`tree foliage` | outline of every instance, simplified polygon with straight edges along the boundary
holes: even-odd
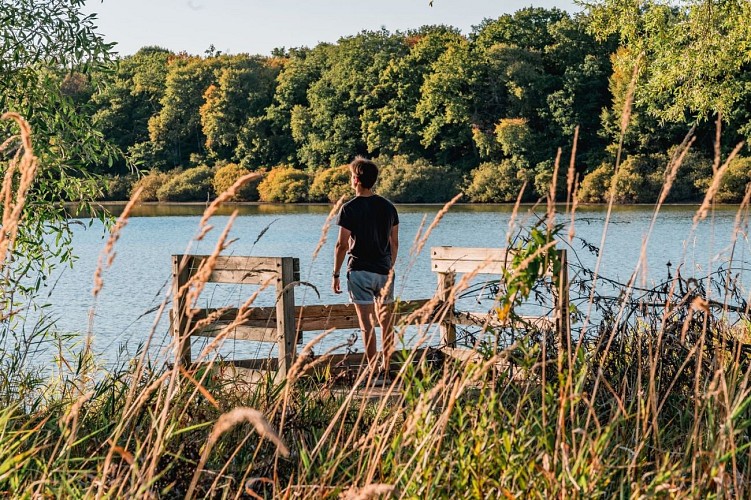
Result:
[[[4,0],[0,12],[0,111],[17,111],[32,125],[34,154],[39,158],[40,170],[26,202],[13,270],[29,280],[33,289],[40,283],[36,276],[45,276],[53,263],[71,260],[71,235],[67,212],[62,201],[76,201],[82,209],[93,209],[88,203],[101,195],[101,184],[91,173],[91,165],[108,165],[114,161],[116,152],[91,125],[90,115],[92,111],[88,97],[99,84],[101,77],[109,72],[112,45],[104,42],[96,30],[94,16],[82,14],[83,0],[52,0],[44,2],[29,0]],[[19,131],[6,120],[0,126],[1,142]],[[0,158],[0,173],[5,172],[15,147],[10,147]]]
[[[581,179],[605,163],[614,169],[616,152],[621,148],[623,161],[635,157],[622,174],[643,198],[652,190],[641,191],[636,181],[658,180],[664,162],[656,159],[682,141],[688,129],[696,125],[695,150],[702,156],[713,155],[714,121],[720,115],[723,126],[723,153],[751,134],[751,86],[749,1],[691,0],[668,3],[645,0],[598,0],[573,16],[558,9],[528,8],[481,22],[466,36],[451,26],[427,26],[404,32],[368,31],[310,48],[279,49],[269,56],[225,55],[212,50],[199,57],[150,47],[119,60],[117,66],[62,71],[62,66],[36,66],[38,78],[46,78],[70,107],[65,119],[93,122],[98,133],[123,153],[112,160],[116,174],[126,174],[129,166],[163,170],[232,163],[251,171],[284,165],[311,175],[345,163],[357,155],[398,159],[405,168],[440,165],[459,188],[464,178],[479,182],[474,199],[504,199],[519,186],[518,179],[530,180],[529,197],[547,193],[558,148],[565,159],[572,152],[577,129],[575,172]],[[709,172],[698,167],[673,199],[695,199]],[[325,199],[338,190],[334,169],[319,179],[313,199]],[[109,161],[91,154],[76,156],[89,172],[109,171]],[[492,164],[510,177],[499,187],[485,186]],[[393,178],[420,178],[421,167]],[[636,74],[634,99],[626,99]],[[623,118],[629,118],[625,136],[621,138]],[[92,142],[77,142],[83,152]]]

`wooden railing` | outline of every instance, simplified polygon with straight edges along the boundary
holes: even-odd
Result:
[[[172,332],[176,340],[178,362],[188,366],[191,362],[190,338],[194,336],[214,337],[220,334],[233,339],[277,343],[279,360],[235,360],[233,364],[250,368],[276,370],[279,377],[285,376],[295,358],[297,342],[302,332],[335,329],[358,329],[359,324],[353,304],[307,305],[295,305],[294,286],[299,280],[299,260],[291,257],[219,257],[208,263],[208,256],[188,255],[173,255],[173,295]],[[454,298],[457,273],[490,274],[500,276],[510,261],[510,253],[503,249],[448,247],[433,247],[431,251],[431,264],[438,277],[437,293],[430,299],[399,301],[395,304],[394,323],[400,325],[408,318],[411,324],[440,323],[442,345],[455,347],[456,340],[455,325],[474,325],[493,328],[506,325],[491,314],[485,313],[455,311]],[[237,308],[205,309],[190,308],[186,303],[190,280],[202,278],[208,282],[263,285],[274,285],[276,301],[274,306],[241,310]],[[557,250],[562,263],[559,285],[554,294],[555,303],[553,317],[523,317],[524,321],[540,328],[553,329],[564,335],[569,335],[568,314],[568,282],[565,250]]]
[[[438,280],[437,295],[444,302],[453,301],[453,294],[456,284],[456,275],[461,273],[488,274],[499,276],[510,266],[513,255],[511,250],[500,248],[475,248],[444,246],[431,248],[431,270],[437,274]],[[525,323],[543,329],[555,329],[563,339],[570,337],[569,310],[569,288],[566,250],[556,250],[561,264],[558,285],[553,294],[554,303],[553,310],[553,317],[543,316],[522,316],[518,318]],[[442,345],[455,346],[456,340],[456,325],[473,325],[494,328],[507,326],[507,322],[501,321],[492,314],[471,312],[459,312],[450,307],[441,324]]]

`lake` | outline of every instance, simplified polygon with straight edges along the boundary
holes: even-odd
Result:
[[[301,279],[316,286],[320,299],[311,288],[300,287],[295,290],[297,304],[346,302],[346,293],[336,296],[330,289],[333,248],[338,228],[332,224],[326,243],[315,261],[312,257],[331,206],[321,205],[244,205],[224,207],[210,222],[215,227],[203,241],[193,242],[204,205],[142,205],[135,209],[116,246],[114,265],[103,273],[104,285],[95,302],[91,293],[96,265],[107,236],[102,225],[73,225],[75,254],[80,258],[72,269],[63,269],[50,279],[49,295],[50,311],[60,332],[92,333],[95,351],[102,362],[111,363],[118,356],[131,357],[151,332],[155,332],[152,352],[158,356],[169,341],[167,321],[155,323],[157,307],[165,300],[171,280],[171,255],[185,253],[210,254],[233,209],[240,211],[229,235],[232,242],[225,255],[288,256],[300,258]],[[421,254],[410,256],[410,249],[423,220],[427,227],[440,209],[439,205],[398,205],[401,220],[396,292],[402,299],[427,298],[435,291],[436,277],[430,270],[430,246],[444,246],[505,247],[513,207],[502,205],[455,205],[431,233]],[[645,278],[647,285],[666,279],[669,261],[673,271],[682,263],[684,275],[693,273],[699,276],[729,259],[737,207],[719,206],[692,233],[693,206],[671,206],[662,209],[649,243]],[[652,206],[627,206],[614,209],[599,274],[625,282],[634,271],[654,212]],[[571,242],[569,261],[593,268],[598,257],[583,248],[580,238],[599,247],[606,211],[605,206],[580,207],[575,217],[576,238]],[[256,288],[247,286],[217,285],[204,290],[200,306],[222,307],[241,304]],[[239,358],[268,356],[270,345],[230,340],[222,347],[222,355]],[[545,216],[543,206],[535,212],[527,205],[520,212],[516,222],[528,225]],[[318,352],[343,342],[352,332],[333,333],[321,345]],[[748,241],[744,231],[735,250],[735,260],[748,259]],[[260,295],[258,305],[273,304],[273,291]],[[560,215],[558,221],[567,222],[562,235],[566,235],[570,224]],[[114,205],[108,207],[116,214],[123,206]]]

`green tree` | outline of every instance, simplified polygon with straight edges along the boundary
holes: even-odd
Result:
[[[682,123],[712,119],[718,114],[724,117],[732,116],[741,99],[749,93],[741,86],[751,58],[748,47],[751,42],[751,3],[747,1],[691,0],[668,4],[645,0],[604,0],[590,8],[594,20],[593,31],[600,37],[617,35],[625,51],[639,67],[639,80],[635,100],[649,114],[664,122]]]
[[[422,123],[420,133],[422,146],[432,153],[438,163],[446,164],[467,163],[471,164],[476,163],[477,153],[472,142],[472,119],[471,114],[473,107],[472,78],[476,69],[469,42],[463,39],[448,42],[446,49],[433,64],[429,75],[425,79],[421,89],[421,98],[416,108],[416,115]]]
[[[174,56],[170,51],[156,47],[144,47],[132,56],[128,56],[118,61],[115,70],[104,74],[104,81],[98,93],[94,94],[92,101],[96,109],[92,119],[97,129],[101,131],[106,139],[126,153],[125,157],[130,159],[130,152],[135,145],[149,140],[148,120],[161,109],[160,101],[164,93],[168,62]],[[118,162],[120,171],[127,169],[124,159]]]
[[[298,147],[298,157],[301,163],[314,169],[322,165],[337,165],[349,161],[354,154],[367,154],[367,147],[362,138],[362,127],[361,116],[367,104],[367,95],[376,84],[381,73],[393,59],[406,53],[407,49],[403,37],[383,30],[376,32],[364,32],[355,36],[341,39],[330,56],[331,64],[322,73],[320,78],[311,85],[307,92],[308,104],[293,106],[290,119],[292,136]]]
[[[115,153],[92,126],[89,117],[76,106],[75,97],[65,87],[59,75],[83,75],[83,79],[101,73],[111,59],[112,44],[105,43],[95,30],[95,17],[82,14],[83,0],[52,0],[42,3],[31,0],[4,0],[0,13],[0,110],[17,111],[30,122],[33,132],[33,145],[41,167],[23,210],[24,222],[20,228],[17,251],[13,255],[13,278],[19,285],[21,277],[32,278],[25,281],[33,289],[41,283],[41,279],[55,263],[72,259],[71,233],[64,201],[78,201],[83,209],[92,207],[88,204],[97,196],[96,179],[85,171],[84,165],[111,163]],[[9,122],[0,123],[3,141],[19,131]],[[6,171],[9,158],[3,155],[0,159],[0,174]],[[94,88],[98,82],[87,82]]]
[[[205,154],[206,137],[203,132],[199,110],[205,101],[204,94],[210,86],[216,82],[216,72],[226,63],[227,58],[223,56],[203,59],[198,57],[182,55],[171,60],[166,78],[165,91],[161,101],[162,106],[158,114],[151,117],[148,124],[151,142],[156,144],[167,156],[167,166],[175,166],[187,164],[192,154]]]
[[[267,109],[266,116],[257,120],[254,128],[250,122],[244,129],[240,139],[239,155],[243,157],[242,164],[249,166],[259,162],[253,160],[258,157],[264,164],[273,165],[281,163],[299,165],[298,157],[292,131],[292,112],[297,107],[305,107],[309,106],[308,93],[310,86],[320,78],[322,73],[332,64],[331,53],[336,50],[333,45],[321,43],[312,49],[292,49],[277,79],[273,102]]]
[[[362,119],[363,135],[369,152],[375,155],[407,155],[414,159],[431,155],[420,143],[421,120],[415,112],[421,97],[421,89],[426,77],[433,71],[433,66],[451,42],[457,42],[463,39],[456,29],[444,26],[429,26],[407,34],[405,42],[409,49],[409,53],[402,57],[397,57],[392,60],[380,75],[378,83],[374,86],[366,98]]]
[[[264,116],[273,96],[276,77],[280,68],[271,64],[268,59],[258,56],[241,55],[230,58],[224,67],[218,70],[217,82],[206,89],[205,102],[200,109],[200,114],[203,133],[206,137],[206,146],[216,159],[225,160],[235,159],[241,135],[247,136],[247,131],[241,131],[250,120],[252,129],[257,119]],[[247,150],[240,154],[247,154]]]

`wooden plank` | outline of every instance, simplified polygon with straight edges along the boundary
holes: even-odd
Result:
[[[438,273],[452,272],[457,273],[466,273],[489,274],[501,275],[506,267],[502,262],[491,262],[464,260],[432,260],[431,265],[432,271]]]
[[[509,326],[508,321],[502,322],[498,320],[497,316],[491,313],[481,312],[470,312],[463,311],[455,313],[455,324],[469,326],[486,326],[492,328],[501,328]],[[553,330],[556,326],[556,319],[545,316],[520,316],[518,321],[515,326],[522,327],[527,323],[541,329]]]
[[[353,329],[360,328],[355,309],[353,304],[332,304],[330,305],[318,305],[296,306],[294,316],[297,331],[312,331],[333,329]],[[246,319],[239,324],[258,328],[276,326],[276,307],[258,307],[245,312]],[[193,326],[198,322],[213,316],[214,320],[212,324],[227,324],[237,319],[238,308],[226,308],[224,309],[202,309],[193,311]],[[397,323],[416,310],[424,306],[430,300],[424,299],[404,301],[397,302],[395,306],[395,319]],[[202,336],[201,331],[194,334]]]
[[[262,359],[229,360],[223,360],[221,363],[247,369],[276,371],[278,367],[278,360],[275,358],[264,358]],[[216,365],[215,361],[214,365]]]
[[[504,248],[480,248],[464,247],[442,246],[440,247],[431,247],[431,259],[444,260],[458,260],[481,261],[489,260],[495,262],[505,262],[507,258],[511,259],[511,252]]]
[[[215,260],[211,271],[206,282],[256,285],[261,284],[275,277],[279,271],[277,258],[269,257],[223,256],[218,256]],[[201,266],[210,256],[206,255],[188,255],[186,256],[177,256],[180,260],[184,260],[186,269],[188,269],[191,276],[198,272]]]
[[[192,335],[202,337],[216,337],[225,332],[225,338],[229,340],[245,340],[261,342],[276,342],[276,326],[268,327],[261,327],[242,325],[233,327],[228,333],[224,331],[228,324],[222,323],[215,323],[195,331]]]
[[[449,272],[462,273],[475,272],[481,274],[501,274],[510,262],[512,252],[503,248],[483,248],[461,247],[444,246],[431,248],[431,267],[434,272],[441,273]]]

